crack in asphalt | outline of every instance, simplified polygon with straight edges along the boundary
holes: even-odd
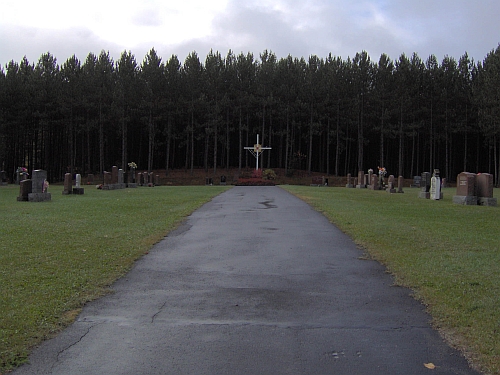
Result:
[[[52,364],[51,368],[51,372],[56,365],[59,361],[59,359],[60,355],[74,346],[80,343],[90,332],[93,328],[99,325],[105,323],[103,322],[97,322],[99,323],[92,324],[86,331],[83,335],[81,335],[79,339],[72,343],[68,346],[58,352],[56,358],[55,362]]]
[[[166,300],[156,313],[152,316],[151,321],[151,323],[154,323],[154,321],[158,314],[159,315],[162,311],[165,306],[166,306],[167,302]]]

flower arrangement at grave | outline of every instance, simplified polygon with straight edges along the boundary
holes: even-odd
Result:
[[[131,162],[129,163],[128,164],[129,168],[133,170],[137,169],[137,164],[135,162]]]
[[[368,174],[373,174],[373,169],[369,168],[371,169],[368,169]]]
[[[48,189],[49,185],[49,182],[46,180],[43,181],[42,189],[42,193],[46,193]]]
[[[24,174],[29,175],[28,172],[27,168],[23,167],[18,167],[16,171],[17,174]]]

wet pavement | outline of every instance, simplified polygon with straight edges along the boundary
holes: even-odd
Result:
[[[188,217],[184,224],[155,246],[128,274],[113,285],[114,293],[86,305],[76,322],[55,338],[44,343],[30,355],[30,364],[20,367],[14,374],[357,374],[476,374],[458,352],[446,345],[437,332],[431,329],[429,316],[406,288],[393,286],[393,279],[378,262],[362,259],[362,253],[350,239],[310,206],[278,187],[235,187],[220,195]],[[432,371],[425,364],[436,365]]]

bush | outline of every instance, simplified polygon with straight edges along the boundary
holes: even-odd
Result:
[[[265,169],[263,173],[263,178],[267,180],[275,180],[277,176],[273,169]]]

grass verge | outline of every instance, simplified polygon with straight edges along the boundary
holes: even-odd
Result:
[[[73,321],[83,304],[106,293],[110,284],[129,270],[135,260],[145,253],[188,215],[214,196],[229,188],[218,186],[160,187],[103,191],[88,186],[83,196],[62,196],[62,187],[51,186],[52,201],[39,203],[17,202],[18,186],[0,187],[0,374],[26,361],[30,348],[52,336]]]
[[[500,207],[465,206],[453,204],[452,199],[456,189],[444,189],[444,199],[439,201],[419,199],[417,189],[406,189],[404,194],[390,194],[384,191],[374,191],[365,189],[321,188],[298,186],[282,186],[287,190],[304,200],[323,213],[375,259],[383,263],[394,276],[397,284],[413,289],[416,298],[426,305],[433,318],[433,324],[452,345],[463,351],[475,366],[488,373],[500,375]]]

